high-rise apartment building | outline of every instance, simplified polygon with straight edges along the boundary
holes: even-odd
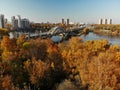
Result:
[[[15,29],[19,28],[18,27],[18,20],[14,17],[16,16],[12,16],[11,19],[12,23],[12,27]]]
[[[19,14],[18,17],[18,27],[21,28],[22,28],[21,20],[21,16]]]
[[[0,28],[4,28],[5,27],[4,16],[2,13],[0,16]]]
[[[112,24],[112,19],[99,19],[99,24]]]
[[[6,17],[4,20],[5,25],[6,25],[8,21]]]
[[[109,24],[112,24],[112,19],[109,19]]]
[[[65,22],[63,18],[62,19],[62,24],[65,24]]]
[[[105,24],[108,24],[107,19],[105,19]]]
[[[103,19],[99,19],[99,24],[103,24]]]
[[[70,20],[68,18],[67,21],[67,25],[69,25]]]
[[[22,29],[23,28],[29,28],[30,26],[29,20],[25,18],[21,20]]]
[[[18,27],[24,29],[25,28],[29,28],[30,26],[29,20],[25,18],[23,19],[22,20],[20,15],[18,15]]]

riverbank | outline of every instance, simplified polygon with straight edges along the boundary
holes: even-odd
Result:
[[[110,36],[120,36],[120,25],[94,25],[94,29],[93,32],[97,34],[107,35]]]
[[[114,31],[107,30],[101,29],[99,30],[94,30],[93,32],[97,34],[110,36],[116,36],[120,37],[120,32],[118,30]]]

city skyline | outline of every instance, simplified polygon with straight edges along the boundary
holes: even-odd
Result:
[[[66,19],[69,18],[70,20],[70,21],[74,22],[78,23],[76,22],[94,23],[98,23],[98,19],[102,18],[107,19],[105,18],[110,19],[110,17],[113,21],[113,23],[118,24],[120,23],[120,11],[119,13],[120,4],[119,6],[120,1],[118,0],[0,0],[0,14],[4,14],[6,18],[8,18],[10,22],[10,18],[13,16],[21,15],[22,18],[26,17],[33,21],[37,23],[43,22],[47,22],[48,21],[53,23],[54,22],[60,22],[62,18]]]

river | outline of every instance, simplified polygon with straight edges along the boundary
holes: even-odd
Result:
[[[117,44],[120,45],[120,37],[116,36],[113,36],[101,35],[90,32],[89,34],[85,36],[86,35],[79,36],[84,40],[82,41],[94,40],[105,39],[109,41],[109,43],[113,44]]]
[[[120,37],[116,36],[112,36],[102,35],[96,34],[92,32],[89,33],[89,34],[85,36],[85,35],[80,36],[81,39],[82,37],[83,41],[94,40],[105,39],[109,41],[109,43],[113,44],[117,44],[120,45]],[[12,38],[14,37],[14,34],[12,33],[9,34],[11,39]],[[57,38],[55,37],[51,39],[55,39],[52,41],[57,40],[58,40],[58,36]],[[32,35],[34,35],[33,33]],[[16,35],[15,34],[15,36],[16,36]]]

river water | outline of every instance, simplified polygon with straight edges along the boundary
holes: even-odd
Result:
[[[117,44],[120,45],[120,37],[116,36],[113,36],[101,35],[90,32],[89,34],[85,36],[85,35],[80,36],[81,39],[82,37],[83,41],[94,40],[105,39],[109,41],[109,43],[113,44]],[[12,38],[17,35],[15,34],[14,36],[14,33],[9,33],[11,39]],[[60,41],[58,39],[60,38],[56,37],[53,37],[55,38],[51,38],[55,40],[52,41],[56,40]],[[36,34],[32,34],[30,35],[34,35]]]
[[[120,37],[116,36],[112,36],[102,35],[96,34],[91,32],[90,34],[89,32],[89,34],[85,36],[86,35],[79,36],[84,40],[82,41],[94,40],[105,39],[109,41],[109,43],[113,44],[117,44],[120,45]]]

